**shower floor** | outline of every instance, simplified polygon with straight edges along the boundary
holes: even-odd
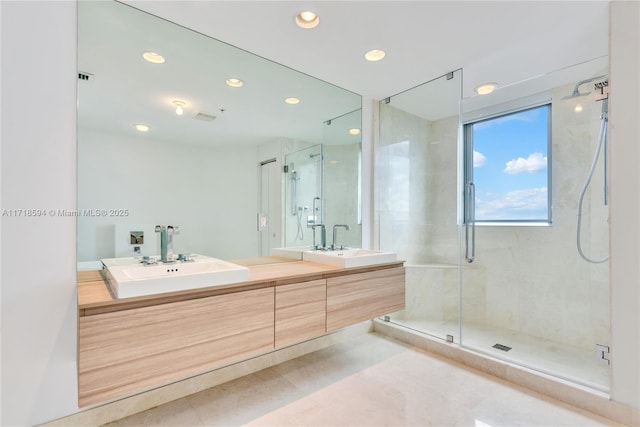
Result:
[[[596,350],[572,346],[518,333],[511,330],[473,324],[462,326],[462,344],[458,322],[439,321],[422,319],[407,319],[395,318],[391,316],[391,322],[444,340],[448,334],[454,336],[454,342],[472,350],[558,377],[605,392],[609,391],[609,365],[598,361],[596,357]],[[493,347],[496,343],[511,348],[508,352]]]

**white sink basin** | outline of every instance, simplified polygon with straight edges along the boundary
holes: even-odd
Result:
[[[115,258],[102,260],[109,284],[117,298],[124,298],[155,294],[243,282],[249,280],[249,271],[247,267],[241,266],[221,260],[201,255],[191,255],[191,261],[180,261],[172,263],[160,263],[152,265],[143,265],[138,258]]]
[[[397,254],[390,252],[383,252],[374,250],[360,249],[345,249],[343,250],[313,251],[307,251],[303,253],[303,260],[323,264],[345,268],[367,266],[397,261]]]

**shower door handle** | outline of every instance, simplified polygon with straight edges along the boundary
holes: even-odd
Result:
[[[474,182],[470,181],[465,184],[465,246],[466,244],[465,253],[465,258],[468,263],[472,263],[475,259],[475,187]]]
[[[321,224],[323,224],[323,219],[321,215],[321,205],[320,208],[316,207],[316,201],[320,202],[321,198],[319,196],[315,196],[312,202],[312,211],[313,209],[312,215],[314,219],[314,223]]]
[[[609,152],[608,143],[608,113],[603,113],[602,117],[603,133],[602,138],[604,138],[604,143],[603,152],[604,159],[603,163],[604,169],[604,205],[608,207],[609,201],[609,187],[608,156],[608,150]]]

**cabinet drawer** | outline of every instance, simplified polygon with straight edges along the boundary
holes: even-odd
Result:
[[[326,331],[326,279],[280,286],[276,287],[275,316],[275,347],[281,347],[323,335]]]
[[[267,288],[102,314],[80,317],[79,322],[79,404],[84,406],[144,390],[196,374],[274,349],[274,288]]]
[[[356,323],[400,310],[405,307],[405,267],[394,268],[374,271],[327,279],[327,332],[342,328]]]

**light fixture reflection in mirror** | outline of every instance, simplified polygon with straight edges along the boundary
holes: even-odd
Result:
[[[165,58],[161,55],[157,53],[153,52],[144,52],[142,55],[145,60],[152,63],[157,64],[162,64],[165,62]]]
[[[186,104],[184,101],[174,100],[173,103],[176,107],[175,109],[175,113],[180,116],[183,115],[184,111],[184,106],[185,108]]]
[[[241,80],[237,78],[229,78],[227,79],[226,80],[226,84],[231,87],[242,87],[244,84],[245,83]]]
[[[261,188],[260,162],[274,159],[275,179],[282,179],[283,158],[288,152],[325,143],[325,121],[361,109],[361,97],[353,93],[115,1],[78,2],[78,68],[94,76],[89,80],[78,81],[78,209],[103,209],[126,213],[120,216],[78,217],[78,262],[93,262],[103,258],[158,254],[158,242],[152,227],[158,224],[180,225],[182,232],[174,241],[175,252],[197,253],[223,259],[252,257],[265,254],[259,244],[261,237],[256,228],[256,214],[260,212]],[[157,67],[140,60],[141,52],[160,52],[167,62]],[[338,194],[357,195],[357,184],[329,197],[324,201],[329,212],[331,203],[344,204]],[[144,231],[147,237],[135,254],[129,238],[131,231]],[[304,108],[292,107],[281,101],[293,93],[304,102]],[[266,250],[284,245],[284,232],[280,228]],[[275,185],[274,204],[284,203],[283,189]],[[252,83],[239,90],[226,82],[233,79]],[[137,132],[131,128],[135,123],[147,125],[153,132]],[[186,100],[190,102],[167,109],[167,102]],[[283,218],[270,218],[269,224],[284,222]],[[182,117],[175,114],[178,107],[183,109]],[[359,121],[351,128],[362,128]],[[212,120],[193,120],[209,116]]]

